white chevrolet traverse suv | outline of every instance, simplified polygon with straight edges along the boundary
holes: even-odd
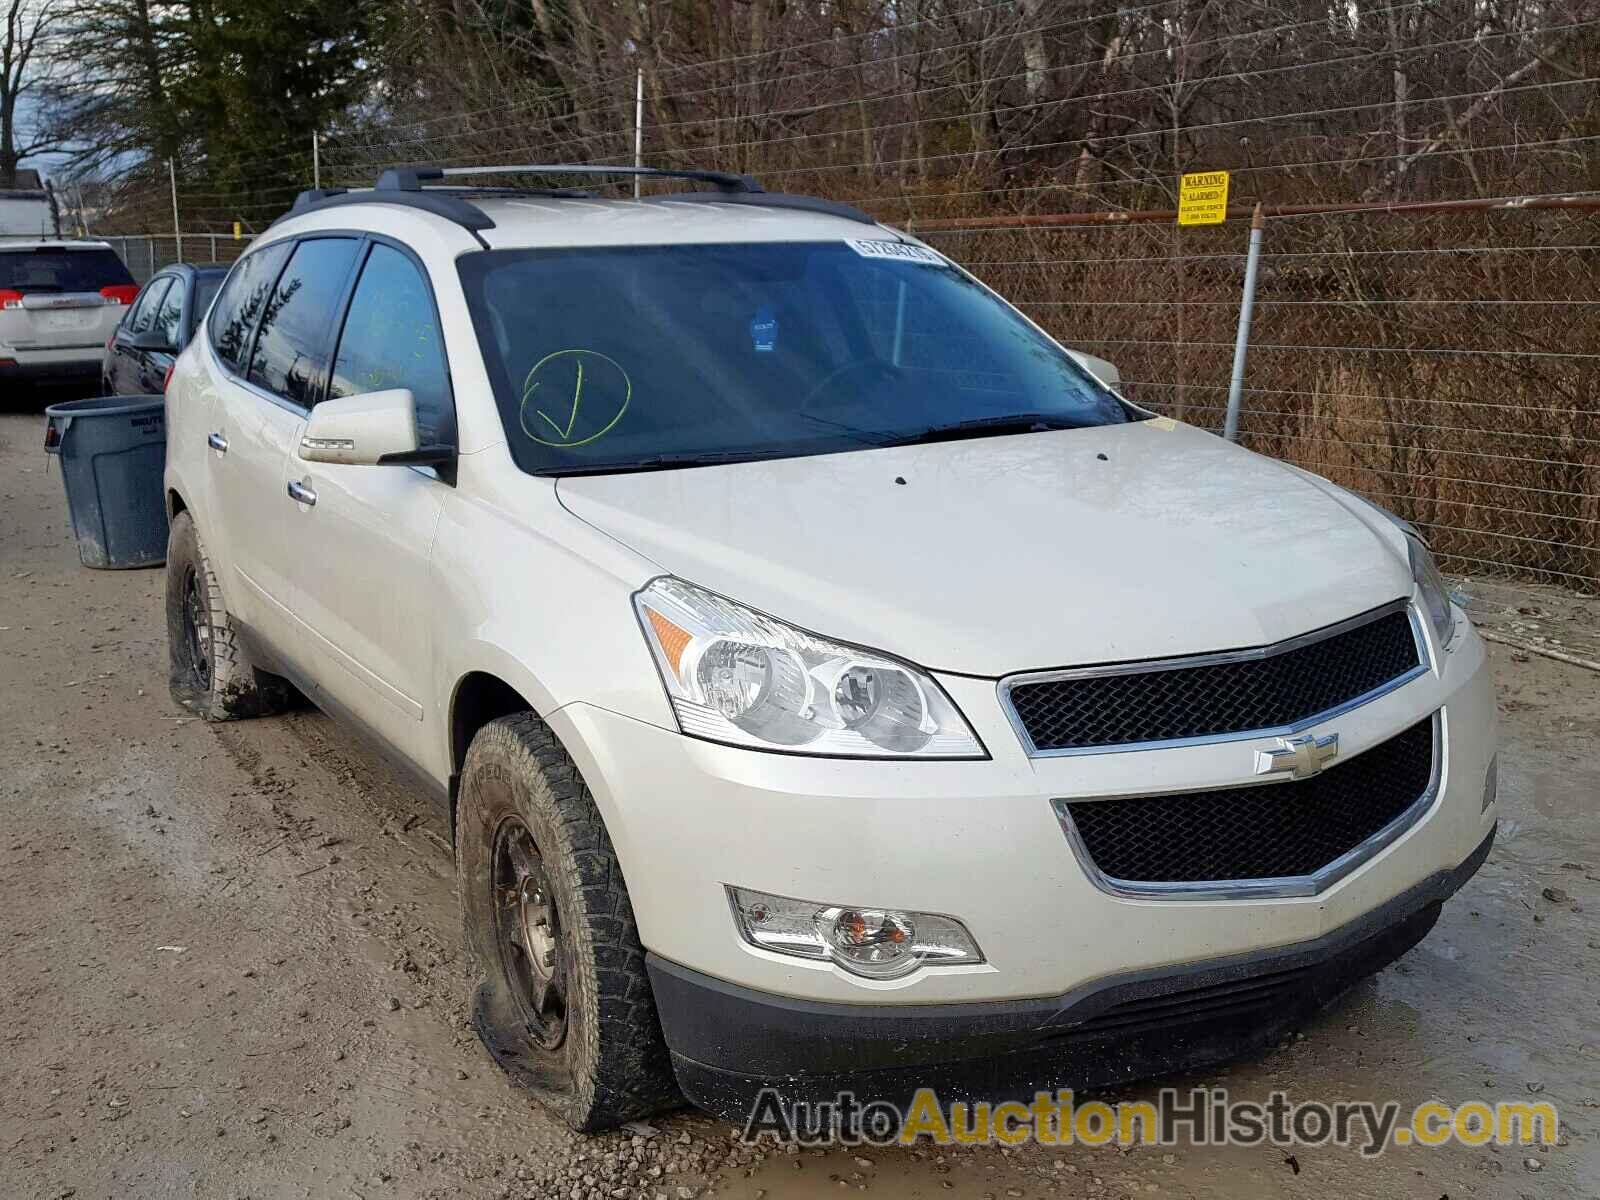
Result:
[[[474,1021],[491,1055],[581,1130],[601,1129],[687,1098],[736,1121],[766,1086],[788,1099],[902,1099],[923,1084],[956,1098],[1105,1085],[1254,1050],[1417,942],[1490,849],[1495,824],[1496,716],[1485,653],[1413,529],[1329,482],[1132,406],[997,295],[935,251],[838,203],[767,193],[741,175],[675,172],[705,189],[610,200],[571,188],[460,188],[436,168],[388,172],[371,191],[307,193],[236,265],[168,385],[169,625],[175,695],[211,720],[270,712],[298,691],[373,736],[449,805],[467,938],[480,978]]]

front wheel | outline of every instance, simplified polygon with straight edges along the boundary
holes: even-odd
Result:
[[[490,722],[474,736],[463,766],[456,819],[457,869],[467,942],[482,983],[474,999],[474,1023],[485,1046],[500,1066],[580,1132],[598,1132],[681,1103],[660,1029],[629,896],[609,836],[576,766],[537,715],[522,713]]]

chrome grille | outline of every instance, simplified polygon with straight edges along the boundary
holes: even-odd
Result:
[[[1421,673],[1426,660],[1406,602],[1401,601],[1327,628],[1272,646],[1180,660],[1166,660],[1018,676],[1002,681],[1001,694],[1031,754],[1070,753],[1160,742],[1197,740],[1296,728],[1370,698]]]

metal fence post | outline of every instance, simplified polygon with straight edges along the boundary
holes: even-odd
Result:
[[[217,261],[217,235],[213,233],[209,235],[210,245],[210,260],[214,265]]]
[[[176,259],[177,263],[183,263],[183,255],[181,225],[179,215],[179,207],[174,160],[168,159],[174,226],[174,232]]]
[[[637,70],[634,124],[634,165],[636,169],[642,167],[644,96],[644,77],[642,67]],[[633,179],[633,199],[638,200],[641,194],[641,178],[636,174]]]
[[[1258,202],[1255,207],[1251,224],[1242,299],[1235,346],[1224,432],[1225,440],[1237,441],[1241,413],[1243,384],[1255,298],[1259,259],[1264,227],[1263,206]]]

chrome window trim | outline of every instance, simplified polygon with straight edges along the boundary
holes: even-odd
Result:
[[[997,683],[997,700],[1030,759],[1131,752],[1294,735],[1379,698],[1432,671],[1432,656],[1420,613],[1411,597],[1399,599],[1340,622],[1267,646],[1167,659],[1149,659],[1106,665],[1022,673],[1004,677]],[[1041,750],[1036,747],[1016,709],[1010,693],[1018,686],[1072,679],[1161,672],[1228,663],[1261,660],[1320,642],[1381,619],[1401,610],[1407,612],[1418,654],[1418,665],[1376,688],[1288,725],[1182,738]]]
[[[240,389],[254,398],[261,400],[304,420],[308,418],[310,410],[265,389],[234,373],[218,354],[208,338],[203,339],[210,360],[209,365],[221,376],[224,382]]]
[[[1070,814],[1069,804],[1132,798],[1126,795],[1053,800],[1054,811],[1078,862],[1095,888],[1118,899],[1157,900],[1239,900],[1299,898],[1316,896],[1351,874],[1416,826],[1434,808],[1443,792],[1446,727],[1442,708],[1432,713],[1433,756],[1429,783],[1417,800],[1389,823],[1349,851],[1308,875],[1217,881],[1132,881],[1105,875],[1094,862]],[[1193,795],[1201,799],[1210,791],[1231,791],[1240,786],[1271,786],[1305,781],[1283,779],[1252,781],[1223,788],[1196,790]],[[1329,771],[1360,759],[1358,755],[1337,762]]]

